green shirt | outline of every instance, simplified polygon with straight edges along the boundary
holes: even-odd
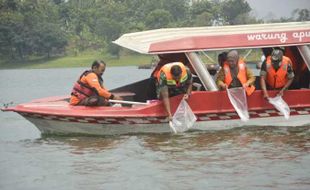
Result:
[[[187,68],[186,67],[187,75],[188,76],[186,80],[186,81],[181,84],[179,85],[181,86],[173,86],[167,85],[167,79],[165,73],[163,72],[160,73],[160,78],[157,85],[157,95],[159,99],[161,90],[167,87],[169,92],[169,97],[172,97],[181,94],[185,94],[189,86],[192,82],[192,75],[189,69]]]

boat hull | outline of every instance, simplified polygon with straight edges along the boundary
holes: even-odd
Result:
[[[159,123],[138,123],[125,125],[123,124],[113,124],[91,123],[92,122],[82,123],[62,120],[51,120],[47,119],[24,116],[27,120],[34,124],[41,132],[43,134],[47,135],[51,134],[66,135],[72,135],[76,134],[87,135],[113,135],[132,134],[163,133],[172,133],[167,122]],[[239,119],[224,120],[202,121],[197,121],[191,130],[207,131],[216,130],[225,130],[240,127],[268,126],[285,126],[292,127],[299,126],[310,125],[310,115],[308,114],[306,115],[293,115],[287,121],[283,116],[255,118],[251,119],[247,122],[243,122]]]
[[[13,111],[18,113],[35,125],[43,134],[73,134],[96,135],[114,135],[144,133],[164,133],[171,132],[167,120],[167,114],[161,101],[153,101],[148,104],[129,107],[100,107],[70,106],[65,97],[51,97],[49,98],[36,100],[29,103],[22,104],[4,109],[4,111]],[[247,99],[250,118],[249,122],[242,122],[229,101],[226,92],[222,91],[214,92],[193,92],[188,102],[190,106],[197,118],[193,130],[219,130],[245,126],[297,126],[310,125],[310,90],[288,90],[283,98],[290,107],[290,117],[287,121],[273,106],[263,99],[261,91],[256,91]],[[174,114],[183,96],[175,96],[170,99],[172,112]],[[275,96],[276,91],[271,91],[270,95]]]

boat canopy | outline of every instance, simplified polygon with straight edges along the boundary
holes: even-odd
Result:
[[[175,28],[167,28],[124,34],[118,39],[114,41],[115,44],[143,54],[159,54],[183,52],[189,52],[205,50],[234,49],[262,47],[287,46],[300,45],[310,45],[310,21],[307,22],[297,22],[283,23],[261,24],[245,25],[223,26],[199,27]]]

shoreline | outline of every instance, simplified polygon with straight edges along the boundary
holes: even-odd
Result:
[[[112,57],[108,55],[103,55],[96,53],[87,53],[77,56],[71,56],[57,57],[46,59],[48,58],[37,59],[25,61],[14,61],[10,62],[6,61],[0,62],[0,70],[23,69],[40,69],[63,68],[77,68],[90,67],[94,60],[99,59],[105,61],[109,67],[128,66],[137,66],[150,63],[153,57],[149,55],[122,55],[118,58]]]

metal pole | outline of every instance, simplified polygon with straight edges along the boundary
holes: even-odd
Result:
[[[109,100],[110,103],[114,103],[125,104],[140,105],[149,105],[149,103],[139,102],[128,101],[120,100]]]
[[[201,60],[198,55],[194,52],[188,52],[190,53],[185,53],[190,62],[197,74],[203,85],[206,90],[214,91],[218,91],[218,89],[215,83],[215,82],[208,71],[205,65]]]
[[[306,65],[307,65],[309,71],[310,69],[310,50],[308,46],[307,45],[303,45],[301,46],[297,46],[300,53],[303,58],[303,61],[304,59]]]

